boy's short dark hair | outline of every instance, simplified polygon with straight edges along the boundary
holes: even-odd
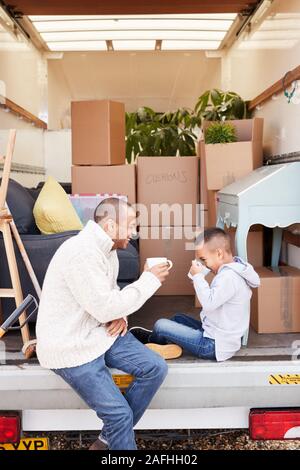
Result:
[[[231,252],[231,242],[229,234],[222,229],[217,227],[212,227],[207,229],[206,229],[197,237],[196,241],[196,245],[198,245],[204,242],[204,243],[208,243],[214,239],[218,239],[223,241],[225,250],[229,253]]]

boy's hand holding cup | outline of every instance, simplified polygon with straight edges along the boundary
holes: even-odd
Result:
[[[196,274],[201,273],[205,275],[210,271],[202,264],[202,263],[195,259],[195,260],[192,261],[192,264],[190,270],[188,274],[188,277],[192,279]]]

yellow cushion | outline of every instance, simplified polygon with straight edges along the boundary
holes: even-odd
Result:
[[[49,177],[43,187],[38,197],[34,206],[33,213],[37,226],[42,234],[50,234],[73,230],[81,230],[83,226],[65,191],[62,187],[53,177]]]

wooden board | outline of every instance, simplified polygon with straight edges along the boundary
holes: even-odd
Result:
[[[191,0],[185,2],[181,0],[131,0],[127,2],[123,0],[112,0],[107,2],[96,0],[75,0],[71,1],[67,0],[45,0],[41,1],[31,0],[14,0],[14,2],[6,1],[4,3],[14,6],[15,11],[21,12],[25,15],[75,15],[126,14],[150,14],[217,13],[250,13],[259,2],[256,0]]]

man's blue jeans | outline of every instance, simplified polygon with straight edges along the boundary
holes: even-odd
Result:
[[[90,362],[80,366],[54,370],[54,372],[61,376],[97,414],[104,424],[102,431],[102,435],[107,442],[110,450],[136,450],[136,446],[133,428],[142,416],[167,374],[167,364],[160,356],[147,348],[129,332],[123,337],[119,336],[111,347],[105,354]],[[115,384],[108,368],[116,368],[134,376],[134,380],[123,395]]]
[[[170,319],[161,319],[156,322],[154,326],[153,331],[149,338],[149,342],[160,344],[174,343],[180,346],[189,353],[201,358],[214,360],[216,359],[215,352],[215,340],[203,336],[204,330],[203,330],[201,321],[195,319],[183,313],[178,313]]]

